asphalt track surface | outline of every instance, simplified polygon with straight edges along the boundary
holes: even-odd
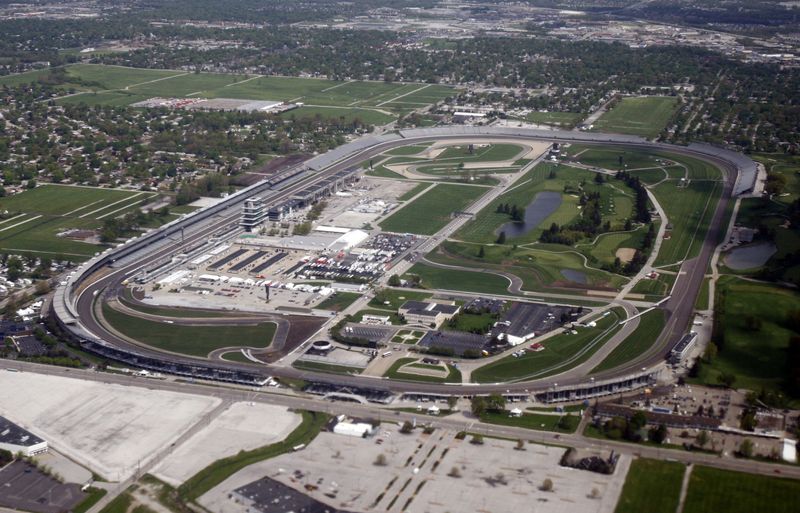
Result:
[[[666,149],[663,145],[647,143],[615,142],[611,135],[609,141],[581,140],[576,133],[575,138],[568,142],[595,145],[660,150],[701,159],[716,165],[723,172],[724,188],[698,256],[683,263],[670,300],[663,307],[667,316],[667,324],[654,345],[644,354],[618,367],[592,376],[599,381],[620,376],[628,376],[661,363],[668,352],[681,338],[693,317],[695,300],[703,283],[705,272],[720,238],[726,209],[737,174],[736,165],[724,159],[677,146]],[[86,277],[80,285],[75,306],[81,324],[86,331],[114,346],[166,361],[193,364],[209,364],[208,360],[163,353],[122,339],[107,330],[95,317],[95,301],[106,290],[117,291],[125,279],[141,270],[177,252],[181,247],[188,247],[236,224],[240,213],[237,204],[230,209],[234,212],[207,223],[202,229],[186,236],[183,241],[145,255],[132,263]],[[257,366],[232,362],[213,362],[214,367],[251,372],[260,370],[267,376],[301,379],[344,386],[362,387],[400,392],[459,394],[545,391],[553,386],[554,378],[515,383],[446,385],[426,383],[401,382],[365,376],[345,376],[307,371],[273,365]],[[365,160],[390,149],[415,143],[439,141],[451,139],[464,139],[464,135],[435,135],[400,139],[384,142],[356,152],[320,172],[297,182],[286,189],[262,195],[267,202],[279,201],[289,197],[296,191],[338,172],[358,165]],[[557,376],[559,388],[586,383],[588,378],[583,374],[574,375],[567,373]],[[496,134],[477,136],[473,138],[510,142],[531,140],[519,135]],[[566,142],[561,138],[535,137],[537,141]]]

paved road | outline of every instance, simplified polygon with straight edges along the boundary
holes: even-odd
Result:
[[[5,367],[47,375],[67,377],[128,386],[138,386],[154,389],[203,395],[212,395],[228,402],[255,401],[293,408],[377,419],[383,422],[401,422],[415,419],[419,422],[430,423],[436,427],[515,439],[523,439],[541,443],[560,444],[581,448],[608,449],[644,457],[662,459],[672,459],[686,463],[703,464],[726,469],[770,475],[779,473],[783,476],[800,479],[800,467],[731,458],[724,458],[714,455],[588,438],[578,432],[568,435],[503,426],[485,424],[458,416],[438,417],[396,411],[375,405],[339,402],[334,403],[317,398],[296,395],[284,389],[253,390],[242,387],[237,388],[199,383],[189,383],[166,380],[156,380],[129,376],[11,361]]]
[[[658,340],[648,352],[624,365],[597,375],[597,379],[628,375],[641,369],[659,364],[670,347],[678,341],[691,321],[695,298],[703,281],[704,273],[719,235],[719,229],[733,185],[736,167],[721,158],[698,154],[689,148],[675,147],[668,151],[702,158],[717,165],[722,169],[726,178],[724,190],[699,256],[684,263],[674,289],[674,294],[666,306],[668,318],[667,325]],[[89,278],[75,305],[82,325],[95,336],[112,344],[164,359],[196,364],[197,360],[188,357],[170,356],[139,346],[133,345],[108,332],[93,316],[94,295],[108,287],[116,287],[125,278],[177,251],[182,245],[177,243],[171,247],[157,250],[134,263],[112,271],[97,279]],[[385,381],[356,376],[338,376],[267,365],[264,372],[279,377],[301,378],[352,386],[368,386],[390,390],[450,393],[473,393],[478,392],[547,390],[553,383],[553,379],[544,379],[533,382],[504,385],[488,385],[456,387],[447,385]],[[384,142],[357,152],[294,186],[269,196],[268,202],[289,196],[299,187],[304,187],[331,174],[358,164],[364,160],[391,148],[425,141],[453,139],[463,139],[464,135],[452,136],[437,135],[402,139]],[[193,244],[234,223],[240,214],[237,209],[235,214],[209,223],[186,237],[185,245]],[[492,135],[473,138],[527,142],[528,138],[509,135]],[[585,375],[558,378],[561,387],[583,383]],[[253,367],[247,364],[214,362],[219,367],[252,371]],[[617,147],[651,147],[650,143],[616,143]],[[616,145],[612,142],[587,140],[590,144]],[[544,136],[539,140],[549,140]]]

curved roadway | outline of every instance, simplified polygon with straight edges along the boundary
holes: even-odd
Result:
[[[570,142],[586,144],[661,150],[702,159],[715,165],[723,171],[724,188],[698,256],[683,263],[670,300],[664,306],[668,319],[665,327],[657,341],[645,354],[616,368],[593,375],[597,380],[629,375],[662,362],[666,353],[683,335],[693,316],[695,299],[703,282],[705,272],[719,238],[724,215],[738,171],[736,162],[690,148],[643,142],[618,141],[611,135],[608,140],[598,140],[595,136],[581,139],[581,134],[571,133],[569,138],[543,135],[534,139],[550,142]],[[83,279],[74,303],[79,319],[79,325],[95,337],[117,347],[166,361],[192,364],[205,363],[209,361],[159,352],[147,347],[124,340],[109,331],[95,318],[94,306],[96,297],[102,297],[103,290],[117,290],[123,281],[143,269],[175,253],[182,247],[188,247],[237,222],[239,215],[238,209],[235,214],[217,219],[178,243],[155,251],[117,269],[105,268]],[[271,365],[260,367],[232,362],[213,362],[214,367],[252,372],[259,368],[265,370],[265,375],[304,379],[341,385],[400,391],[435,393],[467,393],[503,391],[524,391],[545,390],[552,387],[554,378],[509,384],[457,385],[399,382],[362,376],[340,376]],[[271,202],[287,198],[297,190],[337,172],[359,165],[364,160],[390,149],[415,143],[464,138],[464,134],[452,135],[439,134],[404,138],[381,142],[362,150],[358,150],[322,171],[265,198]],[[557,378],[560,387],[585,383],[586,376],[564,373]],[[486,134],[478,138],[508,141],[532,139],[518,135]]]

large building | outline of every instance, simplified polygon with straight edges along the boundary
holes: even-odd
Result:
[[[438,327],[441,323],[450,319],[460,311],[460,307],[456,305],[452,305],[429,302],[415,301],[407,301],[399,308],[399,314],[402,315],[409,324],[418,324],[428,326]]]
[[[0,416],[0,449],[8,451],[14,454],[20,453],[26,457],[30,457],[48,451],[48,445],[46,441],[29,432],[23,428]]]

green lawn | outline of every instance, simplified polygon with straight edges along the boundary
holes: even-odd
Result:
[[[428,300],[433,295],[429,292],[410,289],[397,289],[385,288],[379,290],[369,303],[369,307],[391,310],[396,312],[402,304],[409,300],[420,301]]]
[[[682,482],[686,467],[682,463],[640,458],[636,458],[632,463],[614,513],[675,513],[678,505]],[[722,510],[707,510],[711,511],[724,511]]]
[[[488,412],[480,416],[481,422],[499,425],[517,427],[534,430],[564,433],[574,433],[580,422],[580,418],[578,415],[566,414],[565,426],[560,425],[562,415],[554,415],[531,413],[524,413],[519,417],[512,417],[506,412],[502,413]]]
[[[786,365],[786,353],[790,338],[796,334],[787,325],[787,319],[791,313],[800,310],[800,294],[793,290],[774,285],[749,282],[731,277],[725,277],[718,281],[717,299],[724,308],[723,326],[724,330],[724,342],[716,341],[720,348],[718,355],[711,364],[703,365],[700,380],[706,383],[716,384],[719,373],[733,373],[736,377],[735,387],[758,391],[762,389],[782,391]],[[760,319],[761,329],[748,328],[747,318]],[[800,398],[794,398],[795,405]]]
[[[607,370],[623,364],[632,360],[643,354],[652,346],[663,329],[665,324],[665,312],[659,309],[655,309],[639,317],[639,326],[598,365],[590,373],[595,373]]]
[[[315,307],[318,309],[329,310],[338,312],[344,310],[359,298],[361,294],[350,292],[337,292],[327,298]]]
[[[216,461],[190,478],[179,487],[178,491],[183,499],[191,501],[195,500],[240,470],[255,463],[276,457],[282,454],[289,452],[298,445],[311,443],[324,426],[328,419],[327,415],[321,413],[302,411],[302,423],[283,440],[260,448],[247,451],[241,451],[236,455],[221,459]]]
[[[511,355],[487,364],[471,372],[472,381],[479,383],[488,383],[503,382],[542,377],[560,372],[579,364],[587,359],[607,341],[618,329],[617,324],[620,318],[619,309],[614,309],[611,314],[597,320],[597,328],[578,328],[578,334],[558,334],[542,342],[545,349],[539,352],[528,352],[516,358]]]
[[[413,188],[399,196],[397,199],[400,201],[407,201],[414,197],[431,186],[431,184],[427,183],[418,183]]]
[[[678,106],[678,97],[639,97],[633,98],[625,97],[609,111],[602,115],[594,124],[593,129],[602,131],[636,135],[651,138],[656,137],[663,130]]]
[[[359,120],[366,124],[383,125],[395,119],[395,117],[372,109],[352,107],[304,106],[299,108],[288,111],[281,114],[281,118],[288,119],[315,118],[344,120],[345,123],[351,123],[355,120]]]
[[[469,146],[465,145],[449,146],[432,161],[438,163],[453,162],[457,163],[460,162],[468,163],[473,162],[496,162],[512,160],[519,156],[524,149],[516,144],[490,144],[483,146],[474,146],[472,154],[469,151]]]
[[[297,360],[291,365],[295,368],[303,370],[317,371],[335,374],[360,374],[364,369],[357,367],[337,365],[320,362],[304,360]]]
[[[673,263],[696,256],[699,251],[708,229],[721,193],[722,187],[720,182],[694,181],[687,187],[678,187],[677,182],[669,181],[656,186],[652,190],[658,201],[665,210],[671,229],[666,230],[671,234],[669,239],[663,241],[654,265],[663,265]]]
[[[217,326],[209,325],[180,325],[146,320],[124,314],[104,305],[103,315],[107,323],[116,330],[142,343],[162,350],[195,356],[204,357],[213,350],[230,346],[242,346],[264,348],[269,346],[275,333],[275,324],[270,322],[254,325]]]
[[[106,495],[107,491],[104,489],[93,487],[89,487],[86,491],[87,495],[86,498],[72,509],[72,513],[86,513],[90,509]]]
[[[412,233],[422,235],[432,235],[439,231],[451,221],[451,213],[463,210],[489,190],[487,188],[474,186],[450,184],[437,184],[436,186],[415,200],[400,209],[379,224],[384,231],[399,233]]]
[[[0,86],[6,86],[13,87],[24,84],[35,82],[49,75],[51,71],[50,68],[45,68],[16,74],[4,75],[0,76]]]
[[[423,144],[416,144],[412,145],[394,148],[384,152],[385,155],[394,156],[409,156],[416,155],[423,151],[427,149],[431,145]]]
[[[100,513],[127,513],[133,502],[133,498],[130,493],[131,489],[130,487],[128,491],[124,492],[116,497],[100,510]]]
[[[8,212],[5,219],[0,222],[0,249],[18,253],[32,252],[37,253],[48,253],[52,256],[62,255],[73,260],[84,260],[103,248],[99,246],[58,236],[58,234],[71,229],[93,230],[100,227],[105,219],[122,215],[136,210],[142,202],[155,197],[155,193],[104,189],[100,188],[51,185],[43,185],[34,189],[0,199],[0,211]]]
[[[418,263],[413,265],[404,278],[409,279],[411,275],[419,276],[423,287],[433,289],[456,290],[470,292],[477,292],[493,294],[508,294],[509,280],[495,274],[453,269],[444,269]]]
[[[776,513],[792,513],[798,510],[797,498],[800,493],[800,480],[791,479],[737,472],[702,466],[696,466],[690,477],[689,487],[684,509],[684,513],[703,513],[710,512],[743,513],[763,512]]]
[[[174,70],[164,70],[88,64],[75,64],[66,67],[67,75],[83,82],[88,89],[98,90],[123,89],[130,86],[164,78],[185,74],[186,72]]]
[[[448,373],[446,377],[430,376],[419,374],[401,372],[399,368],[418,360],[417,358],[400,358],[392,364],[392,365],[383,376],[395,380],[434,383],[462,383],[462,377],[459,370],[452,366],[448,365]],[[427,365],[425,368],[431,367]]]
[[[568,128],[575,126],[584,116],[583,114],[571,112],[537,112],[530,112],[525,118],[525,120],[533,123],[546,124],[553,124]]]

